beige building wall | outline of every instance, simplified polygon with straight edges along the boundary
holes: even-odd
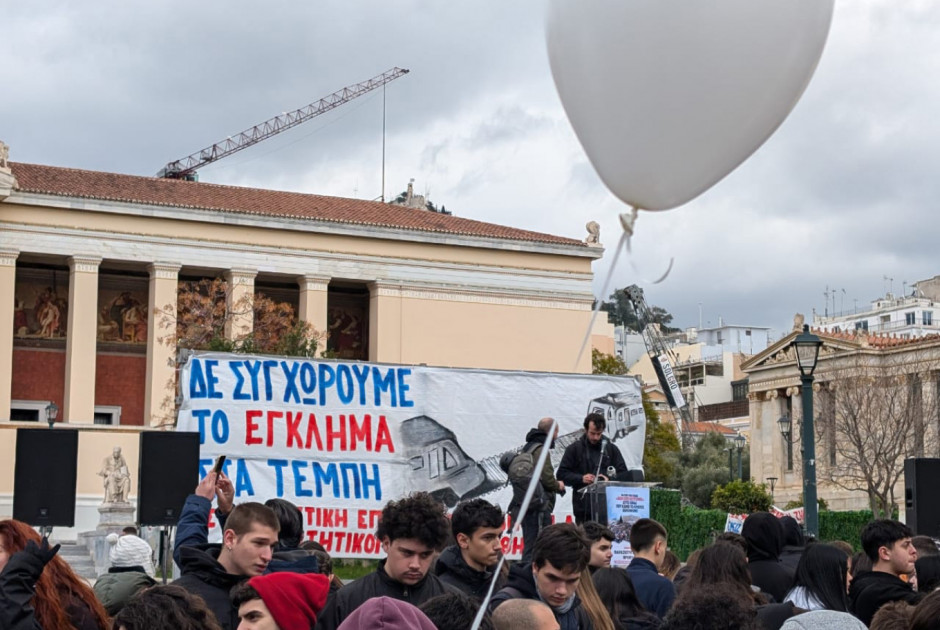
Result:
[[[299,287],[299,315],[321,332],[327,328],[327,299],[330,281],[370,286],[370,360],[396,363],[590,373],[590,350],[574,365],[591,317],[593,264],[604,250],[571,243],[545,243],[343,224],[56,196],[14,192],[0,203],[0,255],[0,292],[0,320],[10,331],[16,266],[24,260],[60,265],[73,258],[64,408],[59,420],[90,422],[94,412],[97,278],[99,266],[150,274],[150,309],[173,303],[178,274],[229,275],[240,293],[248,294],[257,274]],[[143,427],[81,426],[76,532],[94,529],[103,490],[97,471],[114,446],[121,446],[131,471],[134,496],[137,483],[137,447],[140,430],[165,422],[161,405],[173,396],[173,350],[158,342],[166,332],[154,314],[149,315]],[[0,417],[0,517],[11,515],[16,427],[36,424],[9,422]],[[9,410],[12,340],[0,336],[0,406]],[[251,324],[242,318],[229,333],[235,336]]]
[[[648,385],[659,383],[652,361],[648,354],[644,354],[634,365],[629,368],[628,374],[635,376],[640,376],[644,384]],[[677,346],[671,349],[672,354],[679,359],[673,365],[673,367],[684,362],[701,360],[701,351],[704,344],[691,344]]]

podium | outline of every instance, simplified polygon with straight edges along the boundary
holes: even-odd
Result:
[[[578,492],[584,492],[584,498],[588,507],[588,513],[591,520],[606,526],[608,525],[607,504],[607,489],[611,487],[622,488],[638,488],[645,487],[649,488],[661,485],[659,482],[646,482],[600,481],[585,487]]]

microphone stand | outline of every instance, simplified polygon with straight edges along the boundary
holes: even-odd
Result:
[[[603,461],[604,456],[608,442],[608,440],[605,436],[602,441],[598,463],[593,482],[579,491],[579,492],[586,493],[589,487],[597,483]],[[591,492],[591,515],[592,519],[596,518],[598,512],[597,509],[597,492]]]

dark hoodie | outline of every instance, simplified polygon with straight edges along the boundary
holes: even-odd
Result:
[[[386,596],[418,606],[435,596],[444,594],[448,591],[437,577],[430,573],[415,585],[406,585],[391,578],[385,571],[385,559],[379,562],[377,570],[347,585],[330,595],[326,605],[318,618],[316,630],[335,630],[343,621],[368,600],[378,597]]]
[[[191,547],[182,547],[179,551],[182,576],[173,583],[196,595],[202,597],[208,607],[216,616],[223,629],[234,630],[238,623],[237,611],[233,606],[229,597],[230,589],[248,577],[229,574],[217,560],[221,549],[221,544],[207,544]]]
[[[498,606],[509,599],[522,598],[543,601],[537,591],[531,564],[516,563],[510,570],[506,586],[493,595],[490,605],[490,612],[494,611]],[[587,613],[583,608],[579,597],[575,593],[572,607],[563,613],[551,608],[560,626],[560,630],[593,630],[593,626]]]
[[[913,591],[910,586],[895,575],[879,571],[867,571],[857,574],[851,583],[849,591],[849,611],[867,625],[870,625],[874,615],[884,604],[894,601],[903,600],[913,605],[918,603],[926,594]]]
[[[460,549],[456,544],[445,549],[437,560],[434,571],[443,584],[454,588],[473,598],[480,600],[485,596],[493,575],[492,571],[478,571],[469,566],[463,558]],[[502,584],[498,582],[495,590],[501,589]]]
[[[785,516],[779,519],[784,529],[784,544],[780,556],[781,562],[795,574],[800,559],[805,548],[805,540],[802,529],[796,519],[790,516]]]
[[[756,512],[746,518],[741,532],[748,543],[748,567],[751,574],[752,584],[760,588],[762,592],[769,594],[778,602],[783,602],[793,582],[795,572],[779,561],[784,539],[784,529],[778,518],[768,512]]]

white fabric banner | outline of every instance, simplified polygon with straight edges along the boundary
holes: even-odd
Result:
[[[621,450],[628,468],[641,469],[646,425],[636,378],[466,369],[454,369],[197,352],[180,369],[181,402],[177,430],[201,433],[200,474],[205,476],[216,456],[226,454],[225,471],[236,487],[236,503],[280,497],[296,503],[303,512],[307,537],[320,542],[332,554],[342,557],[375,557],[381,553],[373,534],[383,504],[414,491],[429,491],[451,507],[459,500],[482,497],[506,509],[512,495],[498,461],[501,453],[523,447],[526,434],[545,415],[558,419],[561,433],[551,456],[556,468],[566,446],[580,437],[583,420],[588,411],[604,413],[611,444]],[[557,500],[555,520],[571,519],[570,494]],[[507,535],[503,547],[508,554],[518,553],[521,540],[511,545]]]

